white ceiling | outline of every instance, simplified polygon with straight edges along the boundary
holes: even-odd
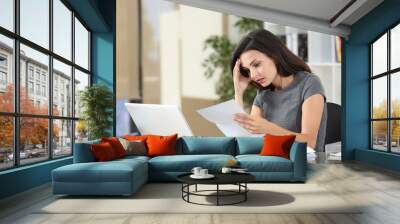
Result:
[[[166,0],[177,3],[220,12],[251,18],[258,19],[264,21],[313,31],[346,37],[350,34],[351,29],[350,26],[378,5],[384,0]],[[341,13],[333,20],[335,16],[349,4],[349,7]]]
[[[254,0],[249,1],[237,0],[226,0],[226,1],[238,3],[242,3],[258,7],[273,9],[285,12],[311,17],[327,20],[328,21],[348,3],[352,0],[297,0]]]

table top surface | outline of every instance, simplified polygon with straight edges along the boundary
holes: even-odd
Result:
[[[237,173],[231,172],[233,173],[225,173],[227,174],[219,173],[211,173],[215,176],[214,178],[206,179],[195,179],[190,177],[191,173],[184,174],[177,176],[177,180],[183,183],[190,184],[229,184],[244,183],[251,182],[255,180],[254,176],[248,173]]]

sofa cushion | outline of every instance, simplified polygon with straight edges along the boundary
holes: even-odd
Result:
[[[154,156],[175,155],[176,153],[176,148],[177,134],[174,134],[169,136],[153,135],[149,135],[147,138],[146,142],[148,150],[148,156],[154,157]]]
[[[123,146],[117,137],[104,137],[100,139],[102,140],[100,141],[104,142],[108,142],[112,147],[114,151],[117,158],[121,158],[126,156],[126,152]]]
[[[292,172],[293,170],[293,165],[292,161],[289,160],[282,157],[272,156],[249,155],[239,155],[235,157],[238,161],[241,168],[247,168],[249,172]]]
[[[290,150],[293,143],[295,141],[296,135],[283,135],[279,136],[268,134],[267,133],[264,137],[264,144],[262,149],[261,150],[260,155],[265,156],[278,156],[283,157],[287,159],[290,159]]]
[[[149,162],[147,161],[151,158],[146,156],[133,155],[129,155],[131,156],[126,156],[126,157],[115,160],[112,162],[127,162],[127,163],[137,160],[145,162]]]
[[[179,139],[177,147],[178,150],[178,154],[192,155],[211,154],[218,154],[235,155],[235,141],[233,137],[202,137],[186,136]]]
[[[251,154],[258,154],[260,153],[263,146],[263,137],[237,137],[236,139],[237,143],[236,148],[236,155]]]
[[[190,172],[193,167],[202,167],[208,169],[213,172],[219,171],[227,162],[227,161],[231,159],[236,159],[230,155],[220,155],[210,154],[208,155],[184,155],[164,156],[154,157],[149,160],[149,170],[153,172],[156,171],[160,171],[167,172],[171,171],[178,172]]]
[[[145,142],[147,139],[148,135],[124,135],[123,138],[127,140],[133,141],[134,140],[139,140]]]
[[[115,154],[115,151],[110,143],[106,142],[103,142],[98,144],[93,144],[91,145],[91,149],[96,159],[96,161],[100,161],[101,162],[113,160],[119,157]]]
[[[60,167],[52,171],[53,181],[62,182],[128,182],[132,181],[133,173],[147,171],[146,167],[147,163],[139,159],[132,159],[128,160],[121,159],[123,160],[117,160],[105,162],[101,162],[81,163],[72,164]]]
[[[140,140],[128,140],[123,138],[119,138],[119,140],[123,146],[127,156],[130,155],[135,155],[146,156],[147,154],[147,150],[145,142],[144,142]]]

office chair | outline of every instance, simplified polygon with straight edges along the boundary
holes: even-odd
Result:
[[[329,102],[327,104],[327,122],[326,129],[325,144],[328,144],[341,141],[341,106],[337,104]]]

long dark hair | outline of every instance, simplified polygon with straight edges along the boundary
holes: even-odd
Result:
[[[231,69],[232,73],[236,62],[240,55],[246,51],[251,50],[256,50],[264,54],[273,60],[277,69],[277,73],[282,76],[286,77],[292,75],[290,74],[296,75],[297,72],[304,71],[311,73],[310,67],[300,58],[291,52],[286,46],[280,39],[270,32],[264,29],[261,29],[250,32],[239,42],[232,55],[231,62]],[[243,76],[249,77],[248,71],[244,69],[240,65],[240,71]],[[253,81],[250,83],[258,88],[264,89],[264,87]],[[265,88],[270,88],[273,86],[271,85]]]

